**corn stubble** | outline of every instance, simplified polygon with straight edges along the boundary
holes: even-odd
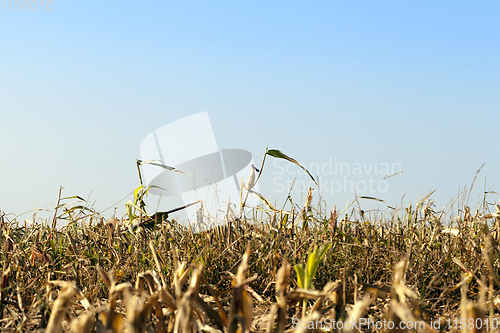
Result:
[[[327,332],[404,332],[418,329],[399,329],[398,322],[404,322],[425,332],[456,331],[473,332],[494,331],[492,323],[498,322],[500,309],[499,250],[500,204],[485,205],[473,215],[468,207],[462,207],[456,217],[434,212],[432,201],[427,197],[414,207],[410,206],[384,215],[353,209],[342,218],[337,211],[327,212],[320,206],[312,207],[310,190],[303,209],[290,210],[262,209],[254,212],[253,219],[241,218],[222,227],[196,234],[171,220],[164,220],[150,228],[129,229],[126,221],[113,218],[107,220],[82,208],[67,209],[70,224],[60,229],[54,228],[52,221],[33,221],[28,225],[1,215],[1,257],[0,326],[2,332],[242,332],[320,332],[320,327],[308,323],[347,322],[359,322],[361,317],[371,322],[392,321],[396,327],[322,328]],[[476,323],[489,321],[489,326],[460,327],[460,318]]]

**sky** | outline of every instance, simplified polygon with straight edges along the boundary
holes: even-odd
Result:
[[[385,202],[363,201],[362,205],[375,206],[382,210],[419,201],[431,191],[438,211],[447,205],[463,188],[470,186],[478,169],[483,165],[470,200],[473,208],[485,190],[498,192],[500,157],[497,151],[500,114],[500,27],[498,2],[436,1],[150,1],[146,2],[100,1],[51,1],[28,8],[0,4],[0,208],[11,218],[38,207],[49,217],[55,206],[60,186],[64,186],[63,196],[79,195],[89,200],[87,204],[107,217],[125,212],[125,202],[139,183],[135,160],[140,157],[140,142],[159,127],[207,110],[218,147],[251,151],[256,165],[260,165],[266,148],[278,149],[297,160],[320,179],[314,200],[321,198],[328,207],[341,207],[385,176],[388,171],[403,171],[369,194]],[[285,201],[292,181],[297,180],[291,192],[293,200],[302,206],[309,183],[298,167],[268,157],[259,184],[261,193],[280,207]],[[183,202],[150,196],[147,200],[149,211],[173,209]],[[488,202],[499,202],[498,193],[488,193]],[[19,216],[18,220],[28,219],[33,212]]]

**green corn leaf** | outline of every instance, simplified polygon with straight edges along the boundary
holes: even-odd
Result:
[[[298,278],[298,282],[300,278],[300,284],[299,284],[302,288],[311,289],[313,285],[313,281],[317,272],[320,263],[322,259],[328,250],[331,246],[331,244],[328,244],[319,249],[317,245],[315,245],[314,250],[308,254],[306,268],[304,269],[302,265],[296,265],[295,268],[297,272]],[[302,270],[302,275],[299,276],[299,270]]]
[[[316,256],[317,246],[315,246],[315,248],[313,252],[309,254],[309,256],[307,262],[307,267],[306,272],[307,270],[306,277],[307,281],[306,282],[306,288],[309,289],[311,288],[313,280],[317,270],[318,264],[316,261]]]
[[[294,268],[297,274],[297,282],[299,287],[301,288],[305,288],[304,282],[305,274],[304,268],[302,264],[298,264],[294,266]]]
[[[363,196],[359,196],[358,199],[362,199],[375,200],[381,202],[385,202],[384,200],[373,197],[367,196],[361,195]]]
[[[305,171],[317,186],[318,186],[318,184],[314,178],[307,169],[302,166],[293,158],[288,156],[279,150],[273,149],[266,151],[266,154],[276,158],[279,158],[287,160],[295,164]]]
[[[145,187],[141,185],[142,186],[140,186],[134,190],[134,197],[136,203],[138,201],[139,191],[143,188]]]
[[[318,257],[319,260],[317,261],[321,261],[321,260],[326,253],[330,248],[332,245],[331,243],[326,245],[320,250]]]
[[[132,223],[135,217],[133,208],[133,204],[130,200],[125,203],[127,213],[130,223]]]

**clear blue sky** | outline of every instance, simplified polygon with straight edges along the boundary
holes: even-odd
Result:
[[[459,187],[470,184],[478,167],[486,163],[478,179],[479,190],[471,197],[474,205],[486,182],[498,192],[500,157],[498,150],[500,114],[500,4],[494,0],[475,3],[468,1],[161,1],[136,2],[110,1],[53,1],[53,11],[18,11],[0,8],[0,211],[18,214],[36,207],[53,208],[60,185],[68,186],[62,194],[89,197],[99,211],[115,203],[139,185],[135,166],[141,140],[158,127],[197,112],[208,111],[219,148],[249,149],[259,165],[266,147],[280,149],[307,166],[335,161],[355,167],[355,163],[400,163],[403,173],[388,180],[388,191],[373,194],[397,206],[403,198],[412,203],[434,189],[438,210],[457,194]],[[287,195],[279,190],[279,168],[270,160],[261,180],[261,193],[281,204]],[[328,204],[342,206],[355,195],[352,191],[321,193]],[[365,172],[362,176],[348,175],[347,181],[367,182],[371,176]],[[323,182],[343,181],[343,175],[322,175]],[[294,200],[302,202],[306,194],[294,191]],[[160,208],[173,208],[175,202],[164,202]],[[150,198],[151,211],[155,209],[157,198]],[[500,198],[490,195],[491,202]],[[384,176],[372,175],[378,181]],[[117,205],[124,212],[123,202]]]

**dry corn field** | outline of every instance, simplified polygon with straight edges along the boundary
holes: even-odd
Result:
[[[142,185],[134,191],[134,201],[126,202],[127,216],[121,219],[104,217],[84,205],[85,200],[77,196],[61,198],[61,193],[52,219],[18,220],[0,211],[2,273],[0,296],[0,332],[229,332],[458,332],[497,332],[500,325],[500,264],[499,260],[500,204],[487,202],[486,197],[473,214],[468,205],[470,191],[465,190],[451,203],[455,208],[436,212],[431,193],[414,205],[386,211],[363,211],[359,199],[377,199],[360,195],[342,211],[327,211],[320,200],[316,207],[312,206],[312,189],[301,208],[289,198],[291,210],[277,209],[263,196],[251,190],[250,180],[244,188],[261,198],[265,205],[237,218],[233,213],[225,225],[197,234],[167,216],[181,208],[148,216],[144,199],[149,190]],[[295,160],[276,150],[266,151],[266,155],[286,159],[300,166]]]
[[[322,331],[406,331],[404,329],[372,326],[328,328],[328,323],[366,320],[422,324],[418,331],[494,331],[500,309],[499,286],[498,238],[500,205],[493,205],[494,211],[472,213],[466,206],[450,221],[434,211],[429,199],[424,203],[395,212],[386,220],[351,210],[350,215],[339,216],[309,207],[295,212],[263,212],[252,220],[243,218],[220,228],[196,234],[170,220],[156,221],[131,230],[125,222],[113,218],[106,220],[75,205],[58,216],[71,222],[61,229],[46,223],[27,224],[1,217],[1,237],[2,279],[0,321],[3,332],[260,332],[321,331],[319,326],[309,325],[314,322],[324,326]],[[488,328],[459,326],[462,318],[491,324]]]

